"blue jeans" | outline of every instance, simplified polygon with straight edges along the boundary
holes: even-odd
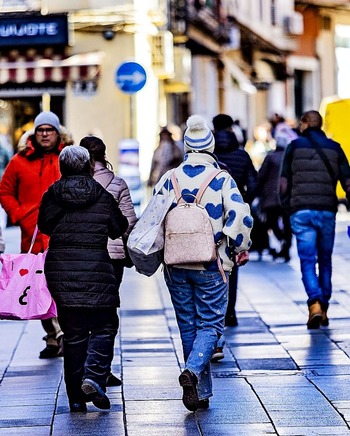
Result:
[[[224,283],[220,271],[191,270],[182,268],[166,267],[164,271],[165,279],[175,311],[182,342],[185,364],[185,368],[196,374],[198,381],[198,395],[200,400],[212,397],[212,386],[210,360],[219,338],[224,332],[224,320],[227,307],[227,283]]]
[[[296,237],[298,253],[300,260],[302,279],[308,298],[309,305],[318,300],[324,308],[327,308],[332,292],[332,285],[331,281],[332,271],[332,256],[335,234],[335,213],[329,211],[307,210],[301,210],[291,215],[291,224],[293,232]]]

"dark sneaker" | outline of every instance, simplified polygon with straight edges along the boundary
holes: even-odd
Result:
[[[99,385],[94,381],[90,379],[86,378],[83,382],[81,388],[85,395],[87,396],[88,400],[92,402],[97,408],[104,409],[110,409],[110,403],[109,399],[105,393]]]
[[[192,411],[196,411],[198,408],[199,400],[196,386],[198,382],[196,375],[192,373],[186,369],[181,374],[179,377],[179,382],[183,390],[183,395],[182,400],[184,405],[188,410]]]
[[[106,386],[109,387],[116,386],[120,386],[122,385],[122,381],[111,373],[110,373],[108,377],[107,376]]]
[[[87,410],[86,403],[71,403],[70,406],[70,412],[73,413],[82,412],[86,412]]]
[[[223,348],[221,347],[217,347],[214,352],[211,358],[212,363],[213,362],[216,362],[224,358]]]
[[[39,357],[41,359],[47,359],[52,358],[63,357],[63,352],[62,348],[58,346],[48,345],[47,345],[45,349],[44,349],[40,352]]]
[[[209,398],[206,399],[200,400],[199,399],[198,408],[199,409],[208,409],[209,407]]]
[[[47,345],[46,348],[41,351],[39,355],[39,358],[43,359],[52,358],[63,357],[63,336],[60,336],[57,340],[57,345]]]
[[[225,326],[230,327],[234,327],[238,326],[238,323],[236,315],[225,316]]]

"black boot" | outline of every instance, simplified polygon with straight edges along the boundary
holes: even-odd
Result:
[[[116,386],[120,386],[122,385],[122,381],[114,375],[111,372],[107,378],[106,385],[108,387]]]
[[[39,355],[39,358],[43,359],[52,358],[63,357],[63,335],[57,339],[57,346],[55,345],[47,345],[46,348],[41,351]]]

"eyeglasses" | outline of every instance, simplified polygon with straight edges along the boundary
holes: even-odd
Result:
[[[53,132],[57,130],[53,128],[39,128],[35,130],[38,135],[43,135],[45,133],[49,135],[53,133]]]

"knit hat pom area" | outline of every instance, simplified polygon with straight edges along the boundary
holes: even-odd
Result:
[[[215,144],[214,138],[212,133],[205,121],[200,115],[191,115],[188,119],[186,124],[187,128],[185,132],[184,139],[185,150],[190,151],[206,151],[213,152]]]

